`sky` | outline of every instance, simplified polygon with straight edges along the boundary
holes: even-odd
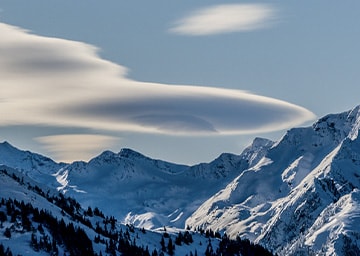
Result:
[[[256,137],[264,137],[277,141],[289,128],[309,125],[323,115],[349,110],[359,104],[360,83],[360,32],[359,1],[315,1],[175,1],[94,1],[0,0],[0,141],[7,141],[19,148],[34,151],[60,161],[88,160],[106,150],[117,152],[122,148],[131,148],[150,157],[183,164],[193,164],[211,161],[224,152],[239,154]]]

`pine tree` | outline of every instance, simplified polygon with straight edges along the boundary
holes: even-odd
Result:
[[[181,232],[179,232],[177,237],[175,239],[175,244],[181,246],[182,242],[184,238]]]
[[[174,255],[175,246],[174,246],[171,238],[169,238],[168,247],[167,245],[167,250],[169,255]]]
[[[93,212],[91,207],[89,206],[86,212],[85,212],[88,216],[92,217],[93,216]]]
[[[166,252],[166,249],[164,237],[162,237],[160,242],[161,246],[161,250],[165,252]]]
[[[8,238],[11,238],[11,232],[9,228],[6,228],[4,232],[4,236]]]
[[[7,221],[7,217],[5,213],[6,212],[0,211],[0,228],[4,227],[3,226],[3,222]]]

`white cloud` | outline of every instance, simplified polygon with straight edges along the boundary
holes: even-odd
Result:
[[[208,35],[252,30],[262,28],[270,25],[274,21],[275,15],[275,9],[269,5],[261,4],[225,4],[223,5],[218,5],[205,8],[198,10],[179,20],[175,24],[170,30],[171,32],[179,34],[190,35]]]
[[[311,112],[301,107],[286,102],[241,91],[209,87],[171,85],[139,82],[126,78],[126,68],[102,59],[97,54],[97,49],[85,43],[33,35],[21,29],[0,23],[0,78],[0,125],[42,125],[86,128],[96,130],[148,132],[167,134],[199,135],[206,134],[244,134],[279,130],[297,125],[314,118]]]
[[[62,135],[44,136],[35,138],[35,140],[41,143],[44,147],[46,149],[53,154],[54,157],[58,160],[66,162],[72,162],[79,159],[88,160],[97,154],[101,153],[101,151],[105,150],[112,146],[114,146],[119,142],[119,138],[110,136],[91,134],[66,134]]]

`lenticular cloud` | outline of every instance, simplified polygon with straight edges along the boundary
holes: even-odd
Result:
[[[126,67],[99,58],[95,47],[81,42],[38,36],[19,28],[0,23],[0,50],[1,54],[0,65],[0,125],[4,126],[8,125],[21,124],[81,127],[101,130],[145,132],[191,135],[208,134],[241,134],[279,130],[303,123],[315,118],[311,112],[303,108],[286,102],[241,91],[209,87],[158,84],[139,82],[126,78]]]
[[[262,4],[224,4],[204,8],[196,11],[175,22],[175,25],[170,30],[170,32],[186,35],[199,36],[244,31],[248,31],[265,27],[269,25],[269,23],[273,21],[275,16],[275,10],[271,6]]]

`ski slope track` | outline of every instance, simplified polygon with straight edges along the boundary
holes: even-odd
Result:
[[[291,129],[277,142],[257,137],[240,155],[224,153],[210,163],[203,163],[193,166],[179,165],[150,158],[130,149],[123,149],[117,153],[106,151],[88,162],[58,163],[41,155],[18,149],[6,142],[0,144],[0,166],[13,169],[37,183],[45,191],[59,191],[76,199],[84,207],[99,207],[107,215],[114,216],[124,224],[131,224],[151,230],[159,230],[165,227],[198,229],[218,231],[234,238],[238,236],[249,239],[266,247],[279,255],[360,255],[360,139],[358,135],[360,127],[360,105],[351,110],[337,114],[331,114],[321,118],[311,126]]]

